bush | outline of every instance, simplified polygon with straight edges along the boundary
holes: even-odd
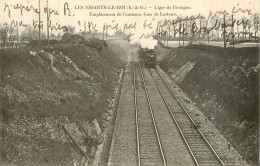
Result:
[[[108,45],[107,45],[106,41],[94,38],[89,38],[91,39],[86,40],[83,42],[81,43],[83,44],[90,47],[98,49],[100,52],[103,48],[103,47],[107,48]]]
[[[32,40],[29,42],[29,46],[35,47],[36,46],[47,46],[48,44],[48,40],[46,39],[41,39],[40,41],[38,40]],[[53,45],[60,44],[60,41],[56,40],[49,40],[49,45]]]
[[[64,43],[70,43],[75,44],[80,43],[84,41],[85,41],[84,37],[79,35],[66,33],[62,36],[61,42]]]

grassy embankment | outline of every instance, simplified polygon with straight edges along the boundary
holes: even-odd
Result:
[[[2,51],[0,55],[0,63],[1,68],[0,73],[0,110],[1,129],[0,143],[1,155],[0,164],[35,165],[72,165],[80,161],[80,156],[71,145],[70,141],[65,136],[63,131],[59,125],[64,125],[78,143],[83,146],[84,142],[75,122],[75,120],[80,122],[90,134],[95,135],[97,131],[94,123],[92,123],[95,118],[101,124],[101,115],[107,107],[107,99],[112,98],[114,88],[118,80],[119,72],[123,66],[122,61],[126,57],[122,57],[123,48],[113,43],[106,48],[104,47],[101,51],[84,45],[77,45],[63,44],[53,46],[53,50],[49,51],[46,47],[38,47],[32,48],[26,47],[19,50],[10,50]]]

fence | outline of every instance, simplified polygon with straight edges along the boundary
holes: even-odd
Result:
[[[11,43],[8,42],[4,43],[0,43],[0,48],[1,50],[8,49],[18,49],[18,48],[26,46],[26,43]]]

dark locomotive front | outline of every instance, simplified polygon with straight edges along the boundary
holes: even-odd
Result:
[[[156,64],[156,54],[154,50],[155,49],[150,49],[146,48],[144,49],[140,47],[139,49],[139,53],[141,56],[141,57],[144,61],[145,66],[148,68],[154,68]]]

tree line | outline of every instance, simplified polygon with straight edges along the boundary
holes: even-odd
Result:
[[[256,13],[251,15],[247,18],[244,16],[239,19],[234,18],[234,14],[230,15],[224,13],[224,14],[215,16],[208,19],[202,16],[198,18],[186,19],[178,19],[174,21],[166,20],[164,22],[160,22],[157,27],[156,32],[155,38],[162,40],[164,40],[164,44],[170,40],[179,40],[179,43],[187,41],[191,44],[196,41],[201,41],[205,40],[209,42],[212,41],[224,41],[224,47],[226,47],[227,42],[230,41],[234,45],[235,41],[252,41],[259,42],[259,30],[260,14]]]

